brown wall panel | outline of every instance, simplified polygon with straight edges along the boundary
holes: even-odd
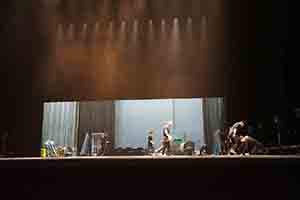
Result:
[[[207,1],[202,0],[150,1],[137,1],[131,0],[106,2],[108,1],[65,1],[61,0],[51,9],[47,7],[52,13],[48,18],[50,34],[51,51],[46,66],[40,71],[43,89],[43,99],[48,101],[63,100],[128,99],[215,96],[224,96],[224,91],[224,55],[225,50],[224,41],[224,19],[221,0]]]

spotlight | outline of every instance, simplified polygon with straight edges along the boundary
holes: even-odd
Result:
[[[73,38],[74,24],[70,24],[69,27],[69,31],[68,29],[69,33],[68,31],[69,36],[68,34],[69,38],[67,39],[73,39]]]
[[[74,24],[69,24],[69,33],[72,33],[74,29]]]
[[[97,21],[95,24],[95,30],[98,31],[99,29],[99,23]]]
[[[177,17],[174,18],[174,23],[178,23],[178,21],[179,21]]]
[[[138,31],[138,20],[136,19],[134,19],[133,30],[133,31],[135,35]]]
[[[100,27],[99,26],[99,22],[96,22],[95,25],[96,28]]]

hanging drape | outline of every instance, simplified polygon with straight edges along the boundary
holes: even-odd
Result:
[[[42,142],[44,142],[49,139],[54,141],[56,145],[61,146],[65,146],[76,147],[77,130],[78,112],[78,103],[74,102],[57,102],[53,103],[45,103],[44,106],[43,127]]]
[[[88,102],[80,102],[78,103],[79,107],[78,122],[78,142],[77,146],[78,150],[81,149],[83,143],[86,135],[86,133],[96,133],[103,132],[103,131],[107,133],[108,139],[110,141],[110,145],[109,148],[113,147],[114,143],[114,101],[90,101]]]
[[[205,142],[208,146],[209,151],[212,152],[213,145],[215,141],[213,135],[215,131],[223,126],[224,122],[224,99],[222,98],[204,98],[203,101],[203,107],[204,125],[205,135],[204,133]]]
[[[171,131],[173,138],[182,138],[186,135],[186,139],[191,140],[197,144],[197,147],[203,144],[203,124],[202,99],[198,98],[192,99],[163,99],[141,100],[126,100],[116,101],[115,105],[115,123],[116,137],[115,146],[124,148],[129,147],[135,148],[142,147],[146,147],[147,141],[147,133],[150,129],[154,131],[154,148],[159,148],[161,139],[162,127],[164,122],[172,120],[173,124]]]

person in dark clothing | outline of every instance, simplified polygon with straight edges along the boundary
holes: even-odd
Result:
[[[205,144],[201,146],[200,151],[200,155],[207,155],[208,153],[208,148],[206,144]]]
[[[100,140],[101,145],[98,151],[98,155],[103,156],[107,153],[108,147],[108,146],[110,143],[108,139],[108,135],[107,133],[103,131],[101,135],[101,142]]]
[[[222,130],[221,129],[217,129],[214,134],[213,136],[214,140],[213,151],[214,155],[220,155],[221,153],[221,148],[222,144],[221,139],[221,134]]]
[[[273,142],[274,144],[281,145],[281,124],[278,116],[276,114],[273,119],[272,131],[273,135]]]
[[[0,155],[5,155],[7,152],[7,144],[8,136],[8,132],[5,131],[0,137]]]
[[[224,155],[228,154],[230,149],[231,145],[229,137],[230,127],[229,125],[225,124],[223,129],[222,130],[221,139],[221,143],[222,155]]]
[[[220,154],[223,155],[227,154],[226,153],[226,141],[227,131],[226,133],[227,129],[225,128],[221,128],[220,137],[221,147],[220,145],[221,150]]]
[[[229,148],[229,154],[240,154],[240,148],[241,140],[240,142],[241,137],[247,135],[247,125],[245,121],[241,121],[236,123],[230,128],[228,136]]]
[[[264,153],[264,145],[254,138],[255,137],[250,136],[248,131],[249,129],[248,125],[246,121],[242,121],[234,124],[230,129],[227,140],[228,140],[230,148],[229,153],[230,154],[235,154],[233,155],[242,154],[255,154]]]
[[[172,137],[170,133],[170,129],[172,126],[172,122],[168,122],[165,126],[164,124],[163,133],[163,139],[162,139],[160,148],[156,151],[157,153],[162,152],[163,155],[166,155],[166,153],[170,153],[171,151],[171,143]]]
[[[153,136],[154,132],[155,131],[151,130],[148,132],[147,143],[147,147],[148,153],[152,154],[153,152],[154,154],[154,140]]]
[[[161,142],[161,146],[155,151],[158,153],[162,152],[162,155],[166,155],[165,154],[170,152],[170,141],[167,134],[163,133],[163,138]]]
[[[241,137],[241,146],[240,144],[241,153],[245,155],[246,154],[259,154],[264,153],[264,148],[263,144],[259,142],[259,141],[254,138],[250,136],[246,135]]]
[[[163,148],[162,149],[162,153],[164,156],[165,153],[169,153],[170,151],[170,140],[167,134],[165,133],[163,133],[163,139],[162,144]]]

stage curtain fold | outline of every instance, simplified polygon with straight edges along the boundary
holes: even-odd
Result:
[[[203,107],[204,127],[204,135],[205,143],[207,144],[209,152],[211,153],[213,148],[214,140],[214,139],[213,135],[215,131],[223,126],[224,122],[224,99],[222,98],[204,98],[203,101]]]
[[[48,103],[44,104],[43,130],[43,134],[42,141],[43,143],[48,140],[52,140],[56,143],[54,144],[60,146],[65,146],[76,147],[76,138],[78,126],[78,102],[56,102],[54,103]]]

